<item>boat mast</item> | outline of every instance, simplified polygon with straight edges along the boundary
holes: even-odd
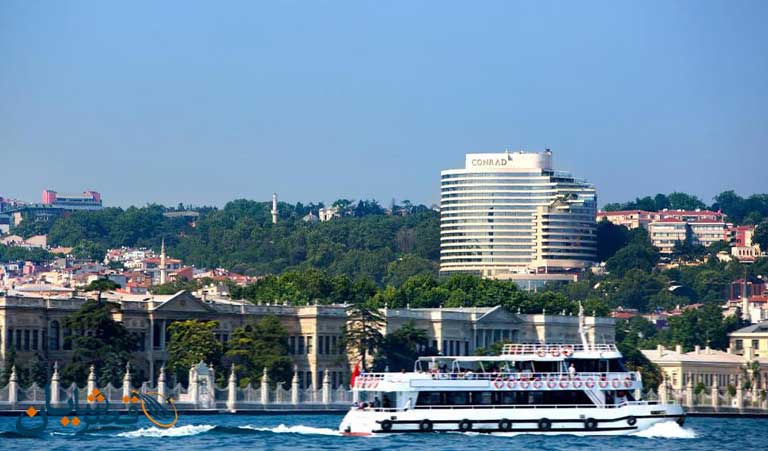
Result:
[[[587,337],[585,319],[584,314],[584,310],[581,301],[579,301],[579,310],[578,314],[579,318],[578,320],[579,328],[579,334],[583,345],[585,350],[589,348]]]

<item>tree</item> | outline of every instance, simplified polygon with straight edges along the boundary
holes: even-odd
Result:
[[[667,195],[668,207],[671,209],[693,210],[700,209],[706,209],[706,205],[697,196],[679,192],[674,192]]]
[[[97,243],[86,240],[81,240],[72,248],[72,254],[75,258],[82,259],[93,260],[97,261],[102,259],[106,251],[105,247]]]
[[[41,387],[45,386],[49,380],[48,367],[47,360],[42,357],[39,353],[35,353],[28,367],[29,379],[29,383],[34,383]]]
[[[597,237],[597,255],[599,261],[605,261],[614,255],[629,242],[630,230],[623,226],[614,224],[604,218],[602,221],[598,222],[596,231]]]
[[[662,377],[660,368],[644,356],[640,350],[650,348],[655,346],[656,327],[649,321],[642,317],[637,316],[626,320],[619,320],[616,324],[616,340],[617,346],[624,358],[627,369],[641,372],[643,383],[645,387],[656,387],[660,384]]]
[[[760,246],[761,251],[765,252],[768,251],[768,220],[765,220],[755,227],[755,232],[753,238],[753,242]]]
[[[227,363],[235,364],[235,370],[239,377],[239,383],[243,388],[250,383],[258,383],[266,367],[270,381],[287,383],[290,379],[292,374],[292,362],[288,354],[288,334],[287,330],[276,316],[271,315],[265,317],[256,323],[252,323],[236,329],[228,341],[225,355]]]
[[[620,278],[612,279],[605,284],[610,286],[608,295],[612,306],[637,309],[642,312],[648,312],[657,306],[651,304],[651,298],[659,293],[665,288],[665,284],[663,280],[639,268],[634,268],[629,270]]]
[[[358,357],[364,370],[367,365],[367,356],[374,354],[377,349],[381,346],[384,338],[380,330],[385,325],[386,321],[381,315],[375,307],[371,307],[363,303],[356,303],[347,308],[347,322],[343,329],[343,344],[348,351]]]
[[[742,326],[741,320],[733,316],[724,319],[720,306],[716,304],[708,304],[698,309],[691,309],[669,319],[669,336],[666,344],[673,345],[680,344],[686,349],[691,349],[696,345],[706,344],[715,349],[726,349],[729,343],[728,333]]]
[[[746,216],[745,205],[744,199],[732,190],[728,190],[719,194],[714,197],[715,202],[712,207],[714,209],[720,210],[726,214],[732,220],[738,223]]]
[[[102,305],[102,293],[105,291],[111,291],[120,288],[120,285],[113,281],[109,279],[105,278],[99,278],[89,283],[84,289],[85,292],[96,291],[97,293],[97,303]]]
[[[707,254],[707,248],[699,244],[694,244],[689,240],[684,241],[679,241],[675,243],[672,253],[673,257],[685,260],[692,260],[702,258]]]
[[[427,331],[416,327],[414,321],[408,321],[393,333],[387,334],[384,338],[374,361],[373,366],[373,371],[383,371],[387,368],[393,371],[403,370],[408,370],[413,367],[415,360],[422,355],[436,355],[439,351],[429,346]]]
[[[399,259],[390,263],[387,268],[387,274],[384,280],[385,284],[397,287],[401,285],[409,278],[415,275],[424,274],[436,275],[437,271],[434,263],[424,258],[413,255],[405,255]]]
[[[218,321],[202,321],[189,320],[170,323],[168,327],[170,334],[170,342],[168,346],[168,356],[167,369],[180,381],[186,382],[189,369],[200,362],[211,364],[218,366],[223,352],[222,344],[214,337],[214,331],[218,325]]]
[[[659,258],[659,254],[653,247],[636,244],[631,244],[615,252],[617,253],[606,261],[606,268],[614,277],[622,277],[624,274],[633,269],[638,269],[645,272],[650,272],[658,262]]]
[[[0,374],[0,387],[6,387],[9,382],[12,372],[14,366],[16,366],[16,360],[17,356],[14,348],[10,348],[5,357],[5,359],[2,372]],[[20,368],[16,367],[18,377]]]
[[[63,368],[62,379],[67,383],[76,382],[81,384],[85,382],[91,366],[95,367],[99,385],[104,387],[108,382],[118,386],[122,378],[126,364],[130,361],[131,353],[137,349],[136,340],[121,323],[113,320],[112,316],[120,311],[119,304],[87,300],[78,311],[66,317],[63,322],[65,328],[73,331],[72,335],[65,337],[65,348],[72,348],[72,360]]]

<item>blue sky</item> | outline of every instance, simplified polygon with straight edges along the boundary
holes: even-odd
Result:
[[[438,200],[439,170],[462,166],[464,152],[553,148],[557,169],[570,170],[596,184],[601,203],[678,190],[693,192],[708,201],[721,190],[734,189],[740,193],[767,192],[768,99],[768,1],[521,2],[377,1],[172,2],[138,1],[123,2],[3,0],[0,4],[0,195],[38,201],[44,187],[62,191],[99,190],[109,205],[177,204],[219,205],[238,197],[267,200],[275,190],[284,201],[328,201],[338,198],[375,198],[387,205],[393,197],[431,204]]]

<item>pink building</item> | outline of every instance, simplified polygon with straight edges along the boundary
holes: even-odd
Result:
[[[725,241],[736,247],[748,247],[752,246],[752,239],[754,235],[755,227],[753,226],[731,226],[726,229],[724,233],[724,241]]]

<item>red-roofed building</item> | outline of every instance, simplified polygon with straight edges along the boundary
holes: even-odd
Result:
[[[658,219],[658,214],[655,212],[650,212],[642,210],[625,210],[621,211],[601,211],[597,213],[597,221],[606,220],[617,225],[622,225],[630,229],[634,229],[640,227],[648,228],[648,226],[653,220]]]
[[[194,275],[194,266],[187,266],[175,271],[170,273],[170,279],[175,281],[182,280],[192,280]]]
[[[659,249],[659,253],[672,254],[674,247],[678,243],[683,243],[689,240],[689,231],[688,224],[683,220],[672,218],[663,218],[649,224],[649,233],[652,244]]]

